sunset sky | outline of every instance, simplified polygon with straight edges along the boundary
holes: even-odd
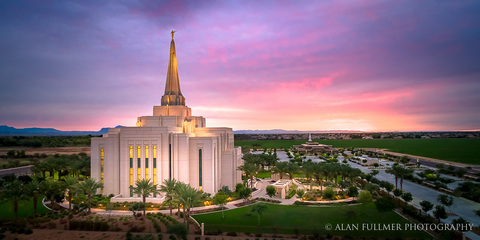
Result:
[[[164,91],[172,29],[176,30],[175,39],[181,90],[193,115],[207,117],[207,126],[228,126],[235,130],[252,129],[400,131],[480,130],[480,1],[163,1],[145,1],[134,3],[127,1],[0,1],[0,124],[16,127],[51,127],[63,130],[92,130],[119,125],[134,126],[138,116],[152,115],[152,107],[159,104]]]

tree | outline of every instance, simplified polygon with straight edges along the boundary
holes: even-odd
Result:
[[[451,225],[455,226],[458,230],[458,231],[462,232],[466,232],[472,230],[471,228],[473,228],[468,224],[470,223],[461,217],[460,217],[453,220],[452,219]]]
[[[250,196],[252,192],[253,191],[249,188],[244,188],[240,190],[239,193],[239,197],[243,199],[244,199],[245,203],[247,201]]]
[[[287,174],[288,168],[288,163],[286,162],[278,162],[272,169],[273,173],[279,174],[280,179],[283,179],[283,175],[286,174]]]
[[[271,198],[273,198],[276,194],[276,188],[274,186],[270,185],[266,187],[266,191],[268,196]]]
[[[370,192],[365,190],[363,190],[359,192],[358,197],[358,201],[361,203],[367,203],[372,201],[372,196]]]
[[[449,211],[449,213],[450,211],[451,213],[450,208],[454,203],[454,198],[451,196],[443,194],[442,194],[437,197],[437,201],[441,203],[443,205],[448,207]]]
[[[244,172],[246,177],[246,179],[250,179],[250,188],[253,188],[253,180],[258,169],[257,168],[254,163],[246,162],[244,162],[244,165],[238,167],[238,170],[240,170]]]
[[[392,192],[395,186],[391,183],[389,182],[385,182],[384,181],[383,186],[387,192],[389,195],[391,191]]]
[[[323,192],[322,197],[325,199],[331,200],[334,199],[335,195],[335,192],[333,188],[331,187],[327,187]]]
[[[480,216],[480,209],[476,209],[478,210],[474,210],[474,212],[479,218]]]
[[[40,190],[43,195],[50,201],[51,206],[51,210],[52,214],[54,212],[55,196],[59,195],[63,195],[64,192],[60,182],[57,181],[52,178],[47,178],[47,179],[41,182],[40,185]]]
[[[424,200],[420,202],[420,205],[423,211],[426,213],[432,209],[434,205],[431,202]]]
[[[160,192],[161,192],[165,193],[165,197],[167,200],[168,204],[170,207],[170,216],[172,216],[172,204],[173,198],[177,189],[177,180],[174,178],[170,179],[165,179],[160,187]]]
[[[7,182],[4,186],[2,186],[1,192],[2,198],[6,201],[12,201],[15,219],[15,223],[18,217],[18,206],[19,202],[23,201],[29,198],[28,197],[28,196],[24,190],[24,188],[22,184],[19,180],[15,180],[11,182]]]
[[[380,190],[379,185],[371,183],[369,183],[364,186],[364,190],[370,191],[369,192],[373,195],[378,195]]]
[[[292,162],[288,162],[287,165],[286,173],[288,174],[290,179],[293,179],[294,174],[298,172],[300,169],[298,165],[298,164]]]
[[[395,188],[398,188],[397,181],[398,183],[398,178],[400,178],[400,189],[403,189],[403,179],[407,176],[412,174],[414,170],[397,165],[394,165],[392,168],[387,170],[386,172],[394,175],[395,177]]]
[[[213,203],[220,206],[222,210],[222,218],[224,218],[224,207],[228,201],[228,197],[223,191],[219,191],[214,197],[213,199]]]
[[[263,213],[264,212],[267,210],[268,206],[266,204],[262,203],[258,203],[253,206],[251,211],[254,212],[256,212],[258,217],[258,226],[260,226],[260,217]]]
[[[411,193],[409,192],[404,192],[401,196],[402,199],[407,203],[412,201],[413,199],[413,197]]]
[[[160,191],[156,188],[158,187],[152,183],[150,179],[143,179],[141,180],[137,180],[135,186],[136,187],[132,187],[132,192],[135,194],[142,196],[142,200],[145,206],[146,202],[146,197],[150,196],[150,195],[158,193]],[[143,215],[145,215],[145,208],[143,211]]]
[[[136,202],[132,203],[129,207],[129,211],[132,211],[134,218],[137,219],[137,212],[141,211],[145,209],[145,204],[142,202]]]
[[[190,216],[190,209],[196,205],[198,203],[202,201],[203,195],[201,192],[187,184],[181,184],[177,187],[177,191],[176,197],[178,201],[183,207],[184,212],[184,214],[186,210],[186,215],[184,218],[185,225],[187,220]],[[188,229],[189,225],[187,225]]]
[[[347,191],[347,195],[351,197],[355,197],[354,198],[358,196],[358,188],[355,186],[351,185],[351,187],[350,185]]]
[[[105,209],[108,214],[108,218],[110,221],[110,213],[114,210],[114,206],[113,203],[109,203],[107,204]]]
[[[315,171],[315,163],[311,162],[307,162],[302,165],[302,170],[305,174],[306,179],[307,177],[307,181],[310,186],[310,191],[312,188],[311,181]]]
[[[448,215],[444,207],[440,205],[436,205],[434,211],[433,209],[433,214],[435,218],[439,221],[441,220],[439,219],[445,219],[449,216]]]
[[[303,189],[298,189],[296,192],[297,197],[301,199],[302,201],[303,199],[303,197],[305,193],[305,190]]]
[[[41,192],[40,186],[40,182],[39,181],[35,179],[29,183],[25,185],[24,184],[26,194],[29,196],[31,196],[33,201],[33,205],[34,217],[38,216],[37,215],[37,203],[38,197]]]
[[[71,212],[71,204],[73,196],[74,196],[77,189],[78,179],[72,175],[68,175],[70,176],[67,176],[63,179],[65,188],[66,188],[67,194],[67,199],[69,203],[69,209]]]
[[[95,195],[98,189],[103,187],[103,184],[93,179],[90,178],[83,181],[78,184],[78,188],[79,192],[83,193],[87,198],[88,213],[92,212],[91,211],[91,202],[93,195]]]

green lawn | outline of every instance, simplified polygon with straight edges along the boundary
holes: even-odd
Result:
[[[378,237],[401,238],[424,238],[431,239],[430,235],[420,231],[404,231],[405,224],[410,223],[393,211],[383,214],[377,211],[373,203],[359,205],[338,207],[319,207],[291,206],[268,204],[268,208],[261,217],[261,224],[259,228],[257,225],[257,217],[256,213],[251,212],[251,206],[225,211],[225,219],[222,219],[221,212],[196,215],[192,216],[200,223],[205,223],[205,231],[212,231],[222,230],[224,232],[277,233],[280,234],[294,234],[294,229],[297,228],[301,234],[311,234],[315,231],[321,235],[325,235],[329,234],[337,236],[342,236],[347,235],[361,237]],[[388,224],[399,223],[402,229],[397,231],[367,231],[362,224],[373,224],[378,223]],[[341,223],[345,229],[348,224],[356,224],[359,230],[335,230],[336,227],[341,227]],[[334,229],[330,231],[326,231],[325,226],[330,223]],[[353,214],[346,211],[353,210]]]
[[[331,145],[335,147],[342,148],[354,147],[359,148],[378,148],[387,149],[394,152],[409,154],[445,160],[470,164],[480,164],[480,139],[458,138],[445,138],[443,139],[370,139],[366,140],[362,139],[342,140],[317,140],[319,143]],[[260,149],[267,148],[279,148],[277,149],[287,148],[304,143],[307,140],[257,140],[255,141],[235,141],[235,145],[245,148],[254,148],[252,144],[257,144],[261,145],[254,147]]]
[[[25,201],[19,202],[18,213],[19,218],[24,218],[28,217],[33,216],[33,200],[29,199],[31,200]],[[4,202],[0,204],[0,219],[13,219],[14,217],[13,204],[10,200],[9,202]],[[42,205],[42,198],[39,198],[37,202],[37,214],[46,213],[50,211]]]

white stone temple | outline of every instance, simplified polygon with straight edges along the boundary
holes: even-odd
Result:
[[[165,92],[161,99],[161,106],[153,106],[153,116],[142,116],[137,118],[136,127],[124,127],[111,129],[101,137],[92,138],[91,145],[91,177],[100,181],[105,185],[101,193],[105,195],[113,194],[122,200],[139,197],[133,195],[130,189],[138,179],[151,179],[154,184],[161,185],[164,179],[176,179],[206,192],[214,194],[224,185],[233,190],[236,183],[241,182],[241,172],[236,169],[242,164],[241,147],[234,147],[234,136],[231,128],[221,127],[210,128],[206,127],[206,119],[200,116],[192,116],[191,109],[185,105],[185,99],[181,92],[176,57],[175,44],[172,30],[172,37],[166,81]]]

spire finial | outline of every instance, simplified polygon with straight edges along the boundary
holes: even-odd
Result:
[[[174,33],[177,32],[173,30],[171,31],[172,39],[173,41],[174,38]]]

